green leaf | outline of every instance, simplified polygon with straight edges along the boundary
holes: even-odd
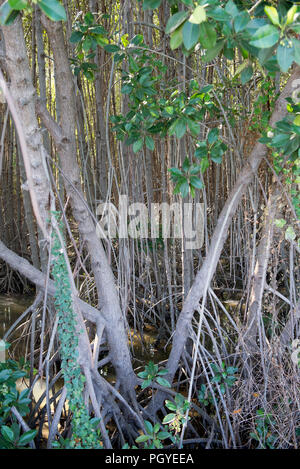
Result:
[[[222,8],[218,6],[208,12],[207,11],[207,16],[216,20],[216,21],[225,22],[230,20],[230,15]]]
[[[87,52],[91,49],[92,45],[92,38],[90,36],[86,36],[84,40],[82,45],[82,49],[86,52]]]
[[[56,0],[38,0],[38,4],[42,11],[53,21],[66,21],[66,18],[67,19],[65,10],[61,3]]]
[[[105,45],[104,48],[107,52],[112,53],[114,53],[120,51],[120,47],[114,44],[107,44],[109,45]]]
[[[198,142],[197,147],[195,151],[195,157],[200,159],[207,156],[208,150],[207,145],[205,141],[201,142]]]
[[[238,368],[236,367],[227,367],[226,371],[227,371],[228,374],[233,374],[237,372],[238,370]]]
[[[178,139],[182,138],[186,131],[186,124],[184,120],[179,118],[175,120],[175,121],[170,127],[168,131],[169,135],[173,135],[175,133]]]
[[[103,35],[97,34],[95,37],[96,41],[99,46],[103,47],[109,44],[107,43],[109,42],[107,38],[102,36]]]
[[[234,26],[236,33],[238,33],[244,30],[251,19],[247,11],[246,11],[239,13],[234,19]]]
[[[155,144],[153,138],[150,136],[146,136],[145,138],[145,142],[146,146],[149,150],[153,151],[155,147]]]
[[[189,21],[190,23],[199,24],[205,21],[206,21],[206,11],[204,7],[200,5],[198,5],[195,9],[191,16],[190,15]]]
[[[143,145],[143,140],[144,139],[140,138],[135,142],[134,141],[133,148],[133,152],[136,153],[142,149]]]
[[[204,173],[209,166],[209,161],[207,157],[203,158],[202,158],[200,163],[201,169],[201,173]]]
[[[181,176],[183,175],[181,170],[178,168],[171,168],[167,170],[170,172],[171,172],[172,176]],[[138,373],[138,376],[145,377],[140,375],[143,373],[145,373],[147,372],[142,372],[142,373]]]
[[[159,385],[166,387],[171,388],[171,386],[169,382],[169,381],[164,378],[160,377],[157,377],[156,380]],[[183,197],[185,196],[183,195],[182,195]]]
[[[216,44],[217,35],[215,30],[209,23],[205,22],[200,24],[199,40],[204,49],[212,49]]]
[[[245,85],[251,78],[253,74],[253,69],[251,65],[249,65],[242,71],[241,76],[241,81],[242,85]]]
[[[153,433],[153,426],[151,422],[146,420],[144,422],[145,428],[147,432],[149,435]]]
[[[200,25],[196,24],[193,24],[188,21],[184,24],[182,32],[183,38],[183,43],[186,49],[189,50],[191,49],[197,44],[200,32]]]
[[[229,0],[226,5],[225,10],[230,16],[234,18],[236,16],[239,14],[239,11],[237,7],[233,1],[231,0]]]
[[[172,16],[169,19],[166,26],[166,34],[169,34],[176,30],[186,19],[188,16],[188,12],[186,11],[183,11],[176,13]]]
[[[219,133],[219,129],[216,127],[212,129],[208,132],[207,140],[210,145],[214,143],[218,140]]]
[[[94,16],[91,12],[87,12],[89,13],[86,13],[84,17],[84,21],[86,25],[91,26],[94,22]]]
[[[157,438],[160,440],[164,440],[168,438],[170,438],[170,436],[171,436],[169,432],[163,431],[162,431],[157,434]]]
[[[188,172],[191,164],[189,159],[190,158],[186,157],[183,163],[182,168],[184,172]]]
[[[203,62],[208,63],[206,62],[210,62],[220,53],[224,46],[225,42],[225,40],[220,40],[222,41],[217,42],[215,46],[207,51],[205,55],[203,56],[202,57]]]
[[[164,424],[168,424],[175,420],[176,416],[176,414],[174,413],[169,413],[171,414],[167,414],[164,418],[162,423]]]
[[[8,2],[10,6],[13,10],[23,10],[28,4],[27,0],[8,0]]]
[[[168,374],[170,372],[166,369],[161,369],[157,374],[161,376],[164,375]]]
[[[172,401],[166,400],[165,402],[165,406],[170,410],[171,410],[175,411],[177,408],[176,403],[175,405]]]
[[[174,50],[178,48],[182,43],[183,42],[182,27],[181,27],[177,29],[171,34],[170,41],[170,46],[171,50]]]
[[[285,45],[280,44],[277,49],[277,60],[280,68],[283,72],[287,72],[292,64],[294,60],[294,48],[289,46],[289,45],[286,41]]]
[[[200,124],[190,119],[188,119],[187,124],[188,122],[188,126],[193,136],[196,137],[199,135],[200,129]]]
[[[152,379],[148,379],[146,380],[142,383],[141,388],[144,389],[151,385],[152,381]]]
[[[218,164],[220,164],[222,161],[222,157],[223,153],[224,153],[222,149],[219,145],[215,145],[211,150],[210,156],[211,156],[212,161],[213,161]]]
[[[276,219],[274,222],[275,226],[279,228],[284,228],[282,227],[286,225],[286,221],[283,219]]]
[[[18,446],[24,446],[33,440],[37,433],[37,430],[30,430],[26,432],[25,432],[20,438],[18,442]]]
[[[296,236],[295,232],[292,226],[289,226],[286,231],[285,234],[285,239],[289,241],[295,240]]]
[[[295,16],[295,15],[297,11],[297,5],[294,5],[288,10],[287,14],[286,25],[293,23]]]
[[[193,187],[197,189],[201,189],[203,188],[203,184],[200,178],[196,176],[191,176],[190,179],[190,183]]]
[[[152,438],[148,435],[139,435],[141,436],[137,437],[135,441],[138,443],[145,442],[149,440],[150,439]]]
[[[184,198],[188,195],[189,191],[189,184],[187,180],[184,181],[179,183],[179,192],[180,192],[182,197]],[[170,386],[171,385],[167,386],[170,387]],[[174,192],[175,194],[175,191]]]
[[[1,429],[1,433],[5,440],[11,442],[15,441],[14,440],[14,434],[12,430],[7,426],[2,426]]]
[[[161,0],[144,0],[143,3],[143,10],[154,9],[158,8],[160,6],[161,2]]]
[[[278,42],[279,38],[279,29],[274,26],[270,25],[266,25],[261,27],[254,33],[254,34],[251,41],[250,40],[250,45],[251,45],[258,48],[269,48],[276,44]]]
[[[292,40],[294,48],[294,60],[296,61],[299,66],[300,64],[300,41],[296,39],[293,38]]]
[[[80,42],[84,35],[82,32],[78,31],[73,31],[71,35],[69,40],[70,40],[71,43],[75,43]]]
[[[1,5],[0,10],[0,24],[3,25],[8,25],[12,24],[18,15],[20,13],[16,10],[13,10],[10,6],[7,0]]]
[[[269,6],[265,6],[264,10],[266,14],[271,21],[274,25],[278,26],[280,25],[279,20],[279,16],[277,11],[275,7]]]

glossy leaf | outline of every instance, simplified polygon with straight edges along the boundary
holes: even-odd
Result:
[[[278,26],[280,24],[279,21],[279,16],[277,11],[275,7],[271,6],[265,6],[264,10],[266,14],[273,24]]]
[[[15,10],[12,9],[7,0],[1,5],[0,10],[0,24],[3,25],[8,25],[12,24],[18,15],[19,13],[19,11]]]
[[[284,45],[280,44],[277,49],[277,60],[280,68],[283,72],[287,72],[292,64],[294,60],[294,48],[289,46],[289,45],[286,40],[286,42]]]
[[[172,413],[168,414],[167,414],[164,418],[162,423],[164,424],[168,424],[175,420],[176,416],[176,414]]]
[[[234,20],[234,26],[236,33],[238,33],[244,30],[251,19],[248,13],[248,12],[244,11],[246,12],[242,12],[237,15]]]
[[[7,426],[3,425],[1,428],[1,433],[5,440],[10,441],[8,442],[13,442],[14,440],[14,434],[11,428]]]
[[[279,39],[279,31],[275,26],[269,25],[265,25],[258,29],[253,36],[251,42],[250,40],[250,44],[256,47],[261,48],[267,48],[271,47],[277,43]]]
[[[66,13],[64,8],[60,2],[56,0],[38,0],[38,4],[41,9],[46,15],[48,17],[53,21],[66,21]]]
[[[135,441],[138,443],[145,442],[149,440],[150,439],[152,438],[148,435],[139,435],[141,436],[137,437]]]
[[[8,2],[10,6],[13,10],[23,10],[28,4],[27,0],[8,0]]]
[[[170,388],[171,386],[169,382],[169,381],[164,378],[160,377],[157,377],[156,380],[159,385]]]
[[[204,7],[200,5],[198,5],[195,9],[191,16],[190,15],[189,21],[190,23],[199,24],[206,21],[206,11]]]
[[[294,20],[295,15],[297,11],[297,5],[294,5],[288,10],[287,15],[286,24],[288,25],[292,23]]]
[[[151,422],[146,420],[144,422],[145,428],[148,434],[152,434],[153,432],[153,426]]]
[[[169,34],[176,30],[187,18],[188,16],[188,12],[184,11],[183,11],[176,13],[172,16],[169,19],[166,26],[166,33]]]
[[[200,25],[196,24],[193,24],[188,21],[184,24],[182,32],[183,38],[183,43],[186,49],[189,50],[193,48],[197,43],[199,38],[200,30]]]
[[[26,445],[33,440],[37,433],[37,430],[33,429],[26,432],[22,435],[21,436],[18,442],[18,446],[24,446]]]
[[[195,176],[191,176],[190,179],[190,183],[194,188],[198,189],[202,189],[203,187],[203,183],[199,177]]]

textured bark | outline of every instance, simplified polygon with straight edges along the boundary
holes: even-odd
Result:
[[[244,335],[245,344],[248,352],[254,352],[259,350],[256,339],[258,334],[259,324],[261,320],[262,306],[262,302],[265,285],[266,275],[270,252],[271,245],[273,238],[273,225],[276,214],[277,204],[281,193],[278,187],[270,194],[265,212],[265,216],[261,239],[258,246],[256,260],[253,275],[247,319],[246,331]]]
[[[5,43],[6,59],[6,68],[10,78],[10,92],[13,97],[20,121],[23,127],[29,156],[34,191],[38,202],[40,215],[45,227],[47,223],[49,204],[49,182],[47,174],[44,152],[41,135],[38,124],[35,112],[35,90],[32,84],[29,63],[27,55],[21,18],[19,16],[12,25],[2,28],[3,35]]]
[[[117,377],[125,392],[131,392],[136,381],[132,366],[127,337],[114,278],[102,244],[98,238],[94,221],[90,214],[81,188],[79,167],[76,157],[76,144],[75,140],[76,128],[76,111],[74,81],[70,68],[64,38],[62,26],[60,23],[54,23],[43,17],[43,23],[49,37],[57,70],[56,75],[56,82],[60,97],[61,105],[61,131],[63,136],[60,148],[61,165],[65,177],[64,181],[67,194],[70,198],[73,212],[81,237],[85,244],[90,255],[91,263],[99,298],[99,306],[106,323],[106,331],[110,353]]]

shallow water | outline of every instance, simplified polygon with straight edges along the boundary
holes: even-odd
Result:
[[[10,296],[8,295],[0,295],[0,338],[2,338],[11,325],[15,322],[22,313],[29,307],[33,300],[33,298],[31,297],[19,295]]]
[[[143,332],[143,341],[138,331],[131,330],[128,336],[129,345],[134,359],[134,367],[142,367],[151,360],[158,363],[166,359],[168,355],[168,351],[164,349],[164,344],[156,347],[157,330],[153,326],[147,325]],[[34,297],[18,295],[11,296],[7,295],[0,295],[0,340],[11,326],[20,316],[34,301]],[[105,367],[101,370],[101,374],[109,379],[113,379],[112,371],[109,367]],[[18,334],[14,334],[14,338],[16,338]],[[19,357],[13,357],[17,359]]]

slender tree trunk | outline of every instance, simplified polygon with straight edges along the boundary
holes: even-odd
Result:
[[[76,109],[73,77],[70,68],[64,40],[62,25],[43,18],[43,22],[48,34],[52,49],[57,70],[56,77],[58,89],[61,101],[61,130],[64,137],[64,143],[60,146],[61,164],[65,179],[66,194],[70,197],[74,216],[78,224],[79,233],[85,243],[91,258],[91,264],[99,297],[99,305],[106,322],[106,331],[112,362],[116,372],[117,378],[120,382],[125,392],[131,392],[135,383],[135,377],[132,367],[127,338],[114,277],[110,267],[102,244],[97,235],[95,223],[91,216],[81,189],[80,172],[76,156],[75,134],[76,130]]]

